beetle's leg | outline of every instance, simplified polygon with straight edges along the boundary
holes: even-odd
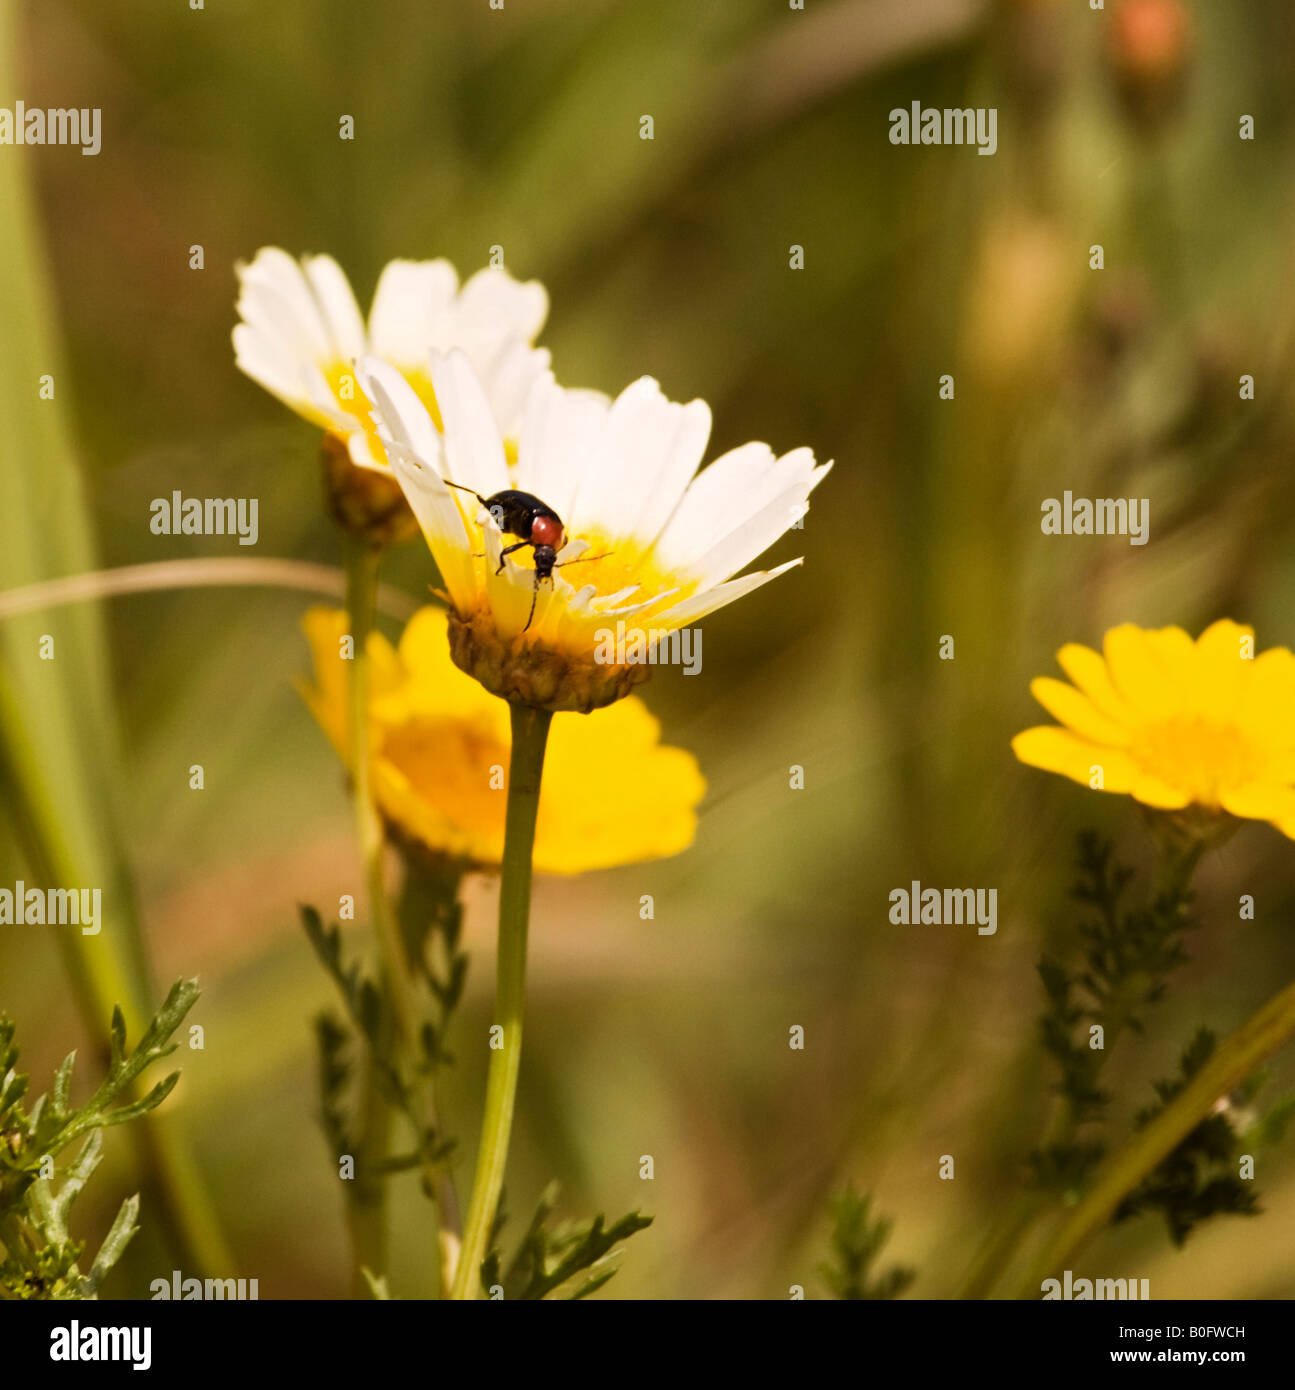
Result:
[[[504,557],[519,549],[532,544],[529,540],[523,540],[501,549],[500,556],[500,562],[495,575],[502,574],[504,567]]]

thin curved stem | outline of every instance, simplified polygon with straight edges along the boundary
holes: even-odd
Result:
[[[211,557],[188,560],[171,560],[123,566],[66,576],[0,592],[0,619],[23,613],[48,609],[111,596],[169,591],[186,588],[233,586],[268,587],[305,591],[339,599],[345,594],[346,577],[333,566],[276,558]],[[375,602],[380,610],[396,618],[408,618],[418,605],[408,596],[386,586],[379,588]]]
[[[1205,1118],[1216,1102],[1250,1076],[1266,1057],[1295,1035],[1295,983],[1280,992],[1229,1037],[1175,1099],[1102,1168],[1092,1188],[1050,1242],[1042,1256],[1024,1278],[1015,1296],[1028,1297],[1109,1221],[1122,1199]]]
[[[481,1291],[480,1266],[488,1251],[505,1172],[520,1067],[534,839],[544,758],[552,712],[511,704],[512,743],[500,899],[496,999],[494,1026],[500,1029],[499,1046],[491,1051],[482,1131],[462,1254],[451,1297],[460,1300],[476,1299]]]

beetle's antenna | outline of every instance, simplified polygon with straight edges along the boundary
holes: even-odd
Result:
[[[458,484],[448,479],[442,478],[441,481],[447,485],[471,493],[483,506],[486,505],[486,499],[471,488],[464,485]]]
[[[527,621],[522,630],[523,635],[529,628],[533,619],[537,600],[540,578],[537,572],[533,586],[532,602]]]
[[[554,568],[566,567],[567,565],[603,559],[615,552],[604,552],[596,555],[582,555],[567,561],[554,565]]]

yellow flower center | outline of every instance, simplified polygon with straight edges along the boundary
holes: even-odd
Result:
[[[647,602],[657,595],[662,595],[664,606],[672,606],[696,592],[697,583],[661,567],[643,545],[633,540],[616,539],[599,530],[582,530],[578,534],[567,531],[567,542],[578,539],[588,542],[588,549],[577,559],[560,562],[561,576],[577,590],[589,584],[595,585],[597,600],[637,586],[633,592],[617,602],[617,607]],[[528,568],[533,568],[533,550],[524,548],[514,552],[510,558]],[[476,526],[477,509],[468,498],[468,506],[464,511],[465,520],[474,528],[472,534],[479,535],[481,529]],[[515,538],[505,538],[509,545]]]
[[[496,765],[507,766],[507,744],[501,744],[485,725],[462,718],[439,718],[422,714],[382,731],[380,755],[405,777],[418,795],[434,788],[437,805],[449,808],[460,823],[490,825],[503,819],[499,811],[499,794],[481,774],[481,769]]]
[[[1184,791],[1198,804],[1218,807],[1223,790],[1252,781],[1262,766],[1252,746],[1234,724],[1214,722],[1200,717],[1178,716],[1140,729],[1130,748],[1130,755],[1145,769],[1163,781]]]

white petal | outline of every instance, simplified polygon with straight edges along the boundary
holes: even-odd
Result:
[[[486,497],[510,486],[503,443],[486,395],[466,355],[456,349],[446,356],[434,352],[431,357],[432,380],[444,427],[442,443],[445,477]]]
[[[799,557],[771,570],[749,574],[694,595],[672,608],[654,616],[654,625],[685,626],[723,607],[802,563],[804,557]]]
[[[516,440],[520,436],[527,400],[536,382],[550,375],[551,355],[547,349],[537,349],[520,340],[513,340],[507,345],[487,377],[483,381],[500,434],[506,440]]]
[[[498,563],[496,543],[494,554],[487,545],[488,585],[489,602],[496,626],[503,635],[510,636],[523,630],[531,613],[533,599],[535,616],[531,624],[531,629],[538,637],[553,597],[553,585],[542,583],[536,588],[533,571],[517,566],[510,557],[505,559],[503,574],[495,574]]]
[[[366,355],[356,365],[359,383],[366,396],[375,407],[373,418],[385,443],[389,440],[435,470],[440,468],[441,439],[426,407],[400,371],[379,357]]]
[[[566,391],[557,386],[549,372],[533,386],[527,400],[519,444],[517,486],[543,499],[565,522],[570,516],[572,504],[582,475],[592,464],[610,404],[606,398],[591,392]]]
[[[540,628],[540,637],[549,645],[563,644],[569,631],[576,631],[587,620],[591,600],[596,590],[591,583],[576,590],[559,578],[554,584],[554,596],[543,611],[541,627],[540,611],[537,606],[537,621],[531,626]],[[542,584],[541,593],[547,587]]]
[[[584,471],[567,521],[574,534],[597,528],[616,538],[637,537],[649,545],[679,503],[704,454],[711,427],[711,412],[703,400],[681,405],[668,401],[655,380],[646,376],[628,386],[612,404],[597,449],[598,455]]]
[[[717,458],[696,477],[658,539],[653,553],[657,563],[667,570],[685,569],[787,492],[798,489],[803,500],[831,469],[831,462],[816,468],[812,450],[801,447],[777,458],[765,443],[748,443]]]
[[[258,330],[245,323],[240,323],[232,330],[236,366],[281,401],[295,410],[309,410],[313,408],[299,371],[295,370],[296,364]]]
[[[400,372],[379,359],[365,358],[359,365],[361,383],[371,403],[391,468],[420,525],[454,605],[465,611],[473,605],[476,591],[474,566],[469,539],[454,493],[444,485],[436,465],[441,440],[424,405]]]
[[[678,587],[653,593],[649,598],[630,604],[624,604],[614,607],[590,607],[601,617],[626,617],[652,610],[656,618],[655,610],[659,610],[663,602],[677,592]]]
[[[600,612],[614,609],[638,591],[641,586],[637,584],[631,584],[611,594],[600,597],[591,603],[591,611]]]
[[[391,469],[385,453],[381,458],[375,455],[370,435],[365,431],[357,428],[347,435],[348,454],[352,463],[359,467],[382,473],[391,473]]]
[[[302,259],[303,269],[312,290],[338,359],[349,363],[366,351],[366,338],[363,320],[348,279],[334,259],[323,254]]]
[[[315,416],[327,422],[327,427],[335,428],[344,435],[360,427],[355,417],[342,409],[322,371],[313,362],[301,366],[301,379]]]
[[[463,286],[457,305],[461,331],[469,330],[482,346],[492,343],[497,344],[516,338],[529,342],[538,336],[547,316],[548,308],[547,292],[539,281],[519,282],[501,267],[488,267],[475,273]]]
[[[380,276],[369,318],[369,336],[372,352],[404,368],[423,367],[432,348],[447,349],[455,344],[448,339],[452,328],[452,308],[458,285],[457,271],[446,259],[422,262],[399,260],[388,263]]]
[[[332,354],[331,339],[317,303],[300,264],[280,248],[262,248],[250,264],[236,267],[241,288],[237,308],[242,318],[282,344],[284,350],[302,361],[326,361]]]
[[[746,519],[704,554],[687,565],[686,572],[706,588],[725,580],[739,571],[772,545],[808,511],[803,486],[797,483],[769,503],[753,516]]]

